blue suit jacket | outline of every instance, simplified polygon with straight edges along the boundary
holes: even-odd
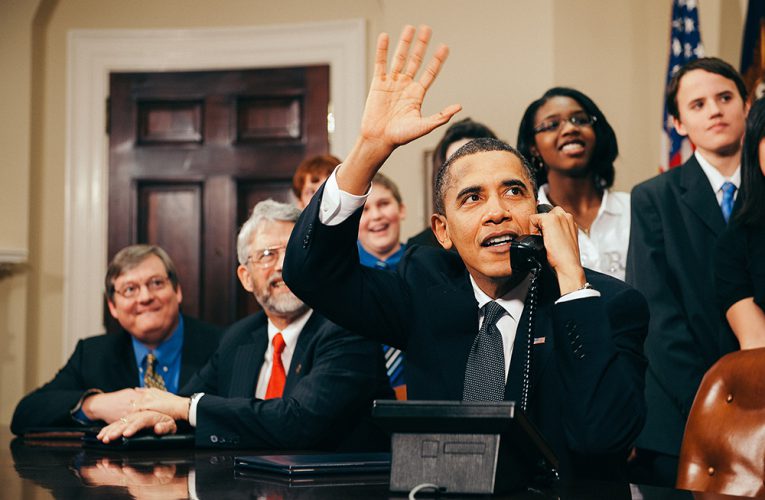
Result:
[[[355,243],[361,209],[339,226],[324,226],[317,217],[323,190],[318,193],[303,213],[291,236],[284,265],[284,279],[294,293],[340,325],[406,351],[408,395],[410,399],[441,400],[461,400],[467,358],[478,327],[478,308],[466,269],[457,253],[415,246],[408,250],[396,273],[360,267]],[[556,278],[549,269],[542,276],[535,337],[546,339],[533,347],[529,415],[560,458],[563,476],[612,478],[621,473],[627,452],[643,425],[645,414],[643,387],[645,364],[642,348],[649,318],[644,298],[624,282],[587,270],[587,278],[603,296],[553,305],[559,294]],[[515,346],[504,399],[519,400],[523,348]],[[517,332],[526,332],[528,323],[526,307]]]

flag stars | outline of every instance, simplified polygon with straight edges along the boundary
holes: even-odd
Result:
[[[672,51],[675,56],[679,56],[681,54],[682,50],[682,45],[678,39],[673,37],[672,42]]]

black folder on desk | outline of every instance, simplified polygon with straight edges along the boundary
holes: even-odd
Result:
[[[241,456],[235,457],[235,468],[240,470],[244,469],[283,475],[294,477],[303,476],[366,474],[387,473],[390,469],[390,453],[339,453],[337,454],[266,455]]]
[[[163,449],[192,448],[195,443],[195,438],[194,434],[184,433],[178,434],[156,435],[150,430],[146,431],[142,431],[131,437],[123,437],[107,444],[100,441],[97,437],[98,431],[86,432],[82,439],[84,448],[95,448],[105,450],[140,450]]]

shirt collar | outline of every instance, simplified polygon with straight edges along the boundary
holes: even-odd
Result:
[[[156,349],[152,350],[132,336],[131,338],[137,366],[142,367],[144,359],[149,352],[153,352],[157,360],[158,364],[167,366],[173,363],[180,355],[182,350],[184,335],[184,325],[183,316],[179,314],[178,324],[169,337],[164,340]]]
[[[268,318],[268,345],[271,347],[273,339],[277,333],[281,333],[285,343],[285,350],[293,351],[300,333],[309,319],[312,313],[312,309],[310,309],[294,320],[285,328],[280,330]]]
[[[359,260],[362,266],[383,269],[392,269],[396,266],[403,256],[406,245],[402,243],[397,251],[384,260],[381,260],[364,249],[360,241],[357,241],[357,245],[359,254]]]
[[[614,215],[621,215],[629,207],[624,207],[615,196],[610,196],[610,189],[604,189],[598,213],[596,219],[603,213],[606,213]],[[544,203],[552,205],[552,204],[549,200],[548,191],[549,193],[549,184],[545,183],[538,190],[538,204]]]
[[[470,280],[479,309],[480,311],[489,302],[493,300],[499,304],[517,323],[520,319],[523,309],[531,278],[530,273],[527,277],[512,289],[502,296],[496,299],[490,297],[479,288],[472,276],[470,276]]]
[[[729,178],[724,177],[707,159],[702,156],[700,152],[697,149],[694,154],[695,157],[709,181],[714,192],[716,193],[721,190],[722,186],[725,182],[730,182],[734,184],[737,189],[740,188],[741,180],[740,164],[736,169],[733,175]]]

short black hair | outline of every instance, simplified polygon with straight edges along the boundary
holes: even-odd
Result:
[[[567,97],[572,99],[580,105],[588,115],[596,119],[593,128],[596,139],[595,148],[588,166],[599,190],[609,188],[613,185],[615,174],[614,162],[618,154],[618,145],[615,132],[600,109],[587,95],[575,89],[566,87],[555,87],[548,90],[538,99],[532,102],[527,108],[520,123],[517,141],[518,151],[527,158],[533,158],[531,149],[535,144],[534,122],[538,109],[549,100],[555,97]],[[547,181],[547,169],[535,166],[535,179],[538,186],[544,185]]]
[[[480,138],[471,141],[461,147],[450,157],[446,161],[443,166],[439,169],[434,186],[434,211],[440,215],[445,215],[444,202],[445,190],[449,183],[449,171],[451,166],[460,158],[482,152],[499,151],[505,151],[511,153],[519,159],[531,184],[535,197],[537,188],[534,178],[532,169],[526,158],[514,148],[508,144],[495,138]]]
[[[753,103],[748,115],[742,150],[741,167],[741,190],[742,204],[740,209],[734,218],[735,222],[744,225],[755,227],[765,228],[765,211],[762,207],[765,202],[765,176],[762,171],[759,155],[759,145],[765,137],[765,99],[761,98]]]
[[[713,57],[707,57],[694,60],[681,67],[677,72],[675,72],[667,86],[666,93],[666,106],[670,115],[679,120],[679,109],[677,101],[677,95],[682,78],[691,71],[696,70],[701,70],[720,75],[734,82],[743,101],[746,102],[748,93],[744,82],[740,74],[728,63],[721,59]]]

